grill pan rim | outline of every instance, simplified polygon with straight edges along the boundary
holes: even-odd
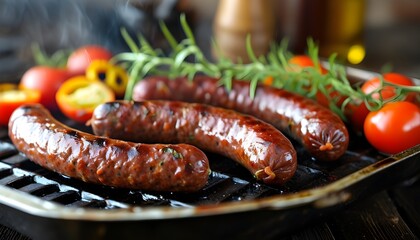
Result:
[[[304,206],[315,208],[319,211],[351,202],[362,195],[359,191],[371,192],[384,189],[376,186],[381,184],[386,185],[383,177],[387,176],[387,183],[400,182],[414,176],[420,172],[420,164],[416,159],[420,159],[420,144],[401,153],[387,157],[375,163],[365,167],[336,181],[320,187],[289,193],[266,197],[261,199],[247,200],[189,207],[155,206],[148,206],[144,207],[136,206],[120,209],[94,209],[69,207],[42,199],[6,186],[0,186],[0,204],[13,208],[22,212],[40,217],[54,219],[93,221],[134,221],[157,220],[212,216],[262,210],[275,211],[285,211]],[[369,186],[365,186],[363,190],[354,186],[366,183],[371,178]],[[403,173],[394,170],[398,168],[406,169]],[[389,172],[399,172],[394,176],[389,176]]]

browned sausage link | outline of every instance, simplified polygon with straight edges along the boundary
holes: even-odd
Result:
[[[209,163],[205,154],[199,149],[191,145],[183,144],[174,145],[164,144],[144,144],[128,142],[101,137],[86,133],[70,128],[55,120],[47,110],[40,105],[27,105],[15,110],[9,122],[9,136],[19,151],[23,152],[29,159],[46,168],[68,176],[88,182],[117,187],[156,191],[195,191],[200,189],[207,183],[209,172]]]
[[[204,76],[198,76],[192,82],[185,78],[180,78],[172,80],[162,77],[152,77],[141,81],[134,87],[133,100],[138,101],[152,99],[177,100],[182,101],[204,103],[226,108],[233,109],[237,111],[255,116],[273,125],[287,135],[300,142],[311,155],[317,159],[325,161],[330,161],[335,160],[344,154],[347,149],[349,141],[348,131],[341,119],[329,109],[323,107],[311,99],[280,89],[262,85],[258,86],[256,90],[255,98],[253,100],[249,94],[249,82],[241,81],[237,80],[232,82],[232,89],[229,91],[220,85],[218,79],[211,78]]]
[[[202,149],[224,155],[238,162],[248,169],[257,179],[269,184],[279,185],[284,183],[294,175],[297,166],[296,153],[290,141],[279,131],[271,125],[248,115],[244,115],[234,111],[201,104],[194,104],[182,102],[160,101],[130,102],[124,100],[118,102],[106,103],[97,107],[94,112],[91,122],[94,133],[99,135],[132,141],[173,142],[184,142],[192,144]]]

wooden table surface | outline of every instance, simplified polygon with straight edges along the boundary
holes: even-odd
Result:
[[[292,240],[303,239],[369,239],[387,239],[391,240],[402,239],[420,239],[420,176],[419,174],[419,179],[413,179],[397,185],[389,189],[357,201],[345,208],[303,228],[287,236],[270,236],[266,238],[262,236],[262,239],[288,239]],[[0,240],[29,240],[32,239],[12,229],[5,226],[0,226]]]

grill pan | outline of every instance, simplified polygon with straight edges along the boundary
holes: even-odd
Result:
[[[280,188],[275,188],[256,182],[245,169],[232,161],[216,154],[208,153],[212,172],[206,187],[195,193],[150,192],[115,188],[92,184],[69,178],[45,169],[31,162],[23,154],[18,152],[8,137],[6,128],[0,128],[0,223],[13,228],[34,239],[124,239],[155,238],[212,239],[219,237],[235,239],[257,237],[261,239],[271,239],[291,232],[352,203],[356,200],[418,175],[420,171],[420,145],[393,156],[385,156],[372,149],[362,137],[351,136],[349,149],[340,160],[332,163],[321,163],[313,160],[303,148],[294,143],[298,156],[299,165],[296,173],[290,182]],[[349,68],[349,73],[362,79],[367,79],[369,72]],[[84,126],[80,126],[60,116],[55,116],[66,124],[87,132],[92,131]]]

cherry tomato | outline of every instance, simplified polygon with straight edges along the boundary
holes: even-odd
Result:
[[[304,68],[312,67],[316,67],[313,61],[309,56],[305,55],[296,55],[291,58],[290,58],[288,62],[290,65],[290,70],[293,71],[300,71]],[[329,98],[323,93],[319,91],[316,94],[316,100],[322,105],[328,108],[331,101],[328,99],[332,99],[337,97],[340,95],[335,91],[331,91],[329,95]],[[319,71],[321,74],[325,74],[329,71],[319,63]],[[328,92],[329,91],[331,87],[329,85],[327,88]]]
[[[364,131],[366,138],[371,145],[381,152],[389,154],[394,154],[420,144],[420,108],[413,103],[406,101],[399,102],[391,102],[384,105],[380,110],[368,113],[364,123]]]
[[[112,57],[112,53],[107,49],[101,46],[95,45],[86,45],[75,50],[69,57],[67,63],[67,67],[69,71],[75,75],[84,75],[86,70],[93,60],[102,60],[109,61]]]
[[[305,55],[296,55],[291,58],[290,58],[288,62],[291,66],[290,66],[292,71],[300,71],[303,69],[301,68],[311,67],[315,67],[315,65],[313,61],[309,56]],[[329,71],[325,68],[319,63],[319,69],[320,73],[325,74]]]
[[[262,83],[265,85],[271,86],[271,84],[272,86],[274,82],[274,78],[272,76],[269,76],[265,77],[265,78]]]
[[[351,108],[349,116],[350,122],[352,126],[356,132],[363,132],[364,121],[369,113],[370,112],[364,102],[358,106],[350,106]],[[385,81],[396,84],[410,86],[414,85],[413,81],[409,78],[401,74],[395,73],[387,73],[383,75],[384,82]],[[363,93],[368,94],[376,90],[380,87],[380,81],[379,77],[375,77],[365,82],[362,86],[361,89]],[[395,88],[391,86],[386,86],[378,93],[373,94],[372,97],[378,99],[381,95],[384,100],[389,99],[395,96]],[[414,101],[415,97],[415,92],[408,94],[405,100],[408,101]]]
[[[19,87],[22,89],[27,89],[36,90],[41,93],[41,103],[46,107],[51,110],[57,109],[57,105],[55,99],[55,95],[58,89],[64,81],[65,81],[71,76],[66,69],[56,68],[44,66],[35,66],[26,71],[22,77]]]
[[[395,84],[408,86],[412,86],[414,85],[413,81],[409,78],[401,74],[395,73],[387,73],[382,76],[384,81]],[[379,88],[381,83],[379,77],[374,77],[363,84],[361,88],[362,91],[367,94],[371,93]],[[379,100],[380,95],[384,99],[389,99],[395,96],[395,88],[391,86],[385,86],[379,93],[375,93],[371,96]],[[409,101],[413,101],[415,97],[415,93],[411,93],[407,95],[405,100]]]
[[[90,119],[94,110],[98,105],[106,102],[115,100],[115,96],[113,92],[105,83],[88,79],[84,76],[77,76],[68,80],[61,86],[57,92],[56,97],[59,108],[63,114],[69,118],[79,122],[84,123]]]
[[[356,105],[351,103],[346,106],[345,113],[351,126],[351,127],[356,133],[361,134],[363,133],[364,123],[366,118],[370,111],[369,110],[365,104],[366,103],[362,103],[358,105]]]
[[[40,103],[41,95],[39,91],[31,90],[20,90],[16,84],[0,84],[0,125],[7,126],[10,117],[15,109],[24,104],[29,103]]]

